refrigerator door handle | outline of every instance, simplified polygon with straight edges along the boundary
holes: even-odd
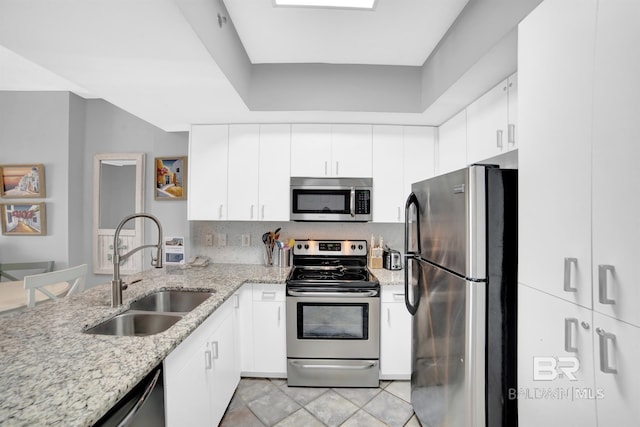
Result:
[[[412,304],[409,299],[410,298],[409,285],[409,271],[412,260],[416,260],[416,258],[412,256],[405,255],[404,282],[404,297],[405,305],[407,309],[412,316],[417,312],[419,301],[419,294],[420,286],[417,287],[417,291],[418,295],[414,295],[415,305]]]
[[[421,247],[420,230],[419,223],[420,225],[419,210],[419,203],[416,195],[412,192],[408,197],[405,206],[405,227],[404,246],[404,250],[405,256],[419,254],[421,253]],[[409,251],[409,230],[410,226],[409,219],[409,212],[412,205],[416,206],[416,223],[418,226],[416,227],[417,241],[417,251]]]

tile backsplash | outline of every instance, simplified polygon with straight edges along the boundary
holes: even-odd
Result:
[[[392,248],[402,251],[404,239],[404,224],[381,223],[346,223],[286,222],[216,221],[190,221],[190,229],[191,241],[187,245],[188,251],[187,256],[204,255],[209,257],[214,263],[235,263],[258,264],[263,263],[264,246],[261,238],[264,232],[272,231],[280,227],[280,240],[287,241],[291,238],[298,239],[362,239],[370,241],[372,233],[377,242],[381,235],[384,242]],[[250,235],[250,246],[242,246],[242,235]],[[212,236],[212,245],[207,245],[207,234]],[[221,240],[227,240],[224,246],[220,245]]]

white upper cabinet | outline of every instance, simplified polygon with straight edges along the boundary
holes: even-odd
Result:
[[[467,125],[466,110],[462,110],[439,127],[437,150],[438,151],[436,172],[438,175],[453,171],[458,169],[463,168],[467,165]]]
[[[640,159],[640,86],[637,81],[640,74],[640,29],[637,22],[640,17],[640,2],[634,1],[612,2],[600,1],[598,8],[594,96],[592,196],[593,250],[592,280],[594,285],[594,310],[636,325],[640,327],[640,287],[637,282],[640,275],[640,197],[640,180],[637,173],[638,163]]]
[[[322,177],[331,175],[331,124],[292,124],[291,131],[291,159],[290,172],[291,176],[308,177]]]
[[[229,125],[228,184],[228,220],[258,220],[258,214],[259,171],[260,149],[259,125],[255,124],[245,124],[241,125]]]
[[[328,124],[293,124],[291,130],[291,176],[330,177],[372,177],[372,125]]]
[[[332,149],[331,170],[333,176],[344,177],[372,177],[372,125],[334,124],[331,130],[331,145]]]
[[[517,93],[516,76],[514,75],[503,81],[467,107],[467,163],[479,162],[516,148]]]
[[[591,277],[591,140],[593,77],[593,58],[596,16],[596,0],[574,0],[570,1],[545,1],[523,20],[518,30],[519,174],[519,282],[590,308],[592,304]]]
[[[373,178],[374,182],[373,205],[373,222],[404,222],[404,206],[406,199],[410,193],[412,183],[434,176],[434,136],[435,132],[434,127],[378,125],[374,125],[373,130]]]
[[[228,143],[229,125],[198,125],[191,128],[189,144],[188,193],[188,220],[227,220],[227,197]]]
[[[272,221],[288,221],[290,213],[290,199],[289,195],[290,177],[291,125],[287,124],[260,124],[259,177],[258,181],[259,187],[259,196],[258,201],[259,209],[257,213],[259,220]]]

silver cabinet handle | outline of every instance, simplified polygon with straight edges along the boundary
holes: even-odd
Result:
[[[614,274],[615,268],[613,265],[599,265],[598,270],[599,296],[599,302],[602,304],[615,304],[615,300],[608,298],[607,293],[607,272],[611,272],[612,276]]]
[[[222,214],[223,206],[224,205],[220,204],[219,209],[219,219],[222,219]]]
[[[578,348],[572,345],[572,325],[575,325],[576,329],[578,328],[578,319],[574,318],[564,318],[564,332],[565,336],[564,341],[564,347],[566,352],[574,353],[578,353]]]
[[[340,162],[336,161],[336,167],[335,174],[336,176],[339,175],[339,163]]]
[[[262,294],[262,300],[275,300],[276,294],[276,292],[274,291],[266,292],[268,291],[263,291]]]
[[[507,139],[508,144],[515,144],[515,125],[513,124],[508,124],[508,141]]]
[[[240,304],[240,298],[239,294],[235,294],[233,295],[234,299],[234,308],[239,308]]]
[[[599,336],[599,342],[600,364],[600,370],[604,373],[618,374],[617,369],[611,367],[609,362],[608,341],[611,341],[614,345],[616,340],[616,336],[612,333],[608,333],[601,328],[596,328],[596,332]]]
[[[496,147],[502,149],[503,147],[503,141],[502,143],[503,137],[503,131],[500,129],[496,131]]]
[[[204,352],[205,360],[205,369],[208,370],[212,368],[212,362],[211,355],[211,351],[207,350]]]
[[[577,292],[577,287],[571,287],[571,278],[572,264],[577,267],[577,258],[564,258],[564,291],[569,292]]]
[[[251,205],[250,210],[250,219],[254,219],[254,205]]]
[[[388,326],[392,327],[391,326],[391,315],[390,308],[387,308],[387,318]]]
[[[218,343],[217,341],[213,341],[212,343],[211,341],[212,349],[212,359],[214,359],[214,360],[219,358],[218,347]]]
[[[264,215],[265,210],[265,206],[264,203],[261,207],[261,219],[264,219],[265,213]]]
[[[325,176],[329,175],[328,174],[328,163],[327,161],[323,162],[325,163]]]
[[[277,314],[277,324],[279,327],[281,320],[281,307],[278,307]]]

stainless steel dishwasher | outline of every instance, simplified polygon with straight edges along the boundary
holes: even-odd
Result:
[[[93,426],[100,427],[110,427],[114,426],[121,427],[158,427],[165,426],[164,396],[162,366],[160,365],[154,369],[106,414]]]

